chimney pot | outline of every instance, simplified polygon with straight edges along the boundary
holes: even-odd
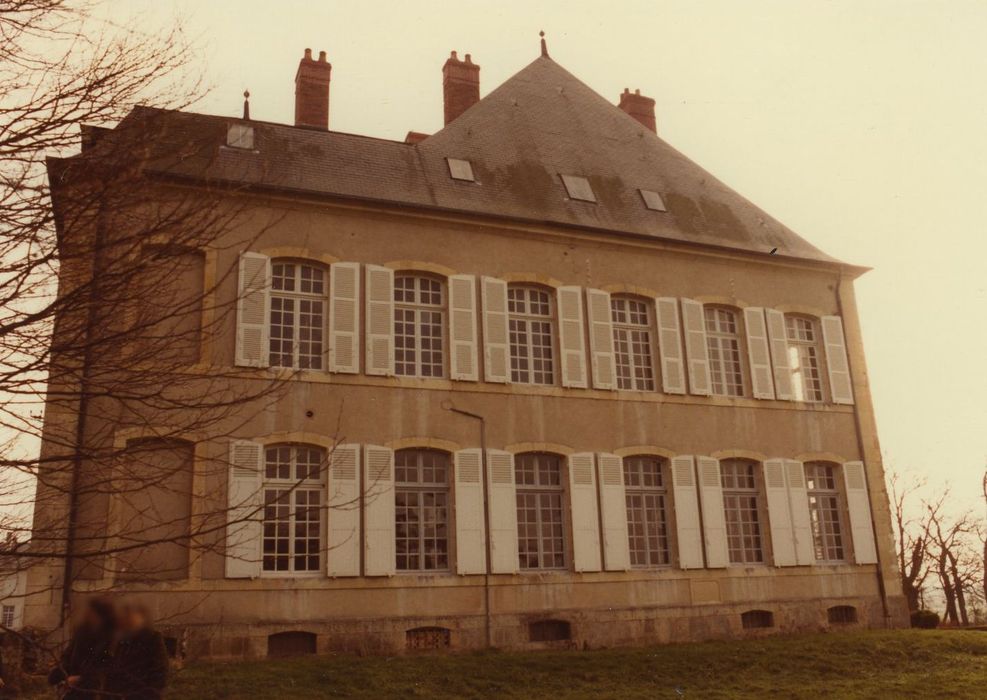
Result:
[[[312,51],[309,47],[304,50],[304,58],[308,60],[311,60],[312,56]]]
[[[627,87],[620,96],[618,107],[653,132],[657,133],[656,125],[655,106],[655,100],[640,94],[640,89],[636,89],[632,94]]]
[[[473,63],[470,54],[466,54],[464,62],[459,60],[456,51],[452,51],[443,68],[444,121],[447,125],[479,100],[479,76],[480,66]]]
[[[329,118],[329,94],[332,65],[326,61],[326,51],[320,52],[318,61],[313,61],[311,49],[305,49],[304,56],[300,61],[295,78],[295,126],[328,130]]]
[[[319,62],[325,63],[327,58],[327,54],[326,51],[320,51],[319,56]]]

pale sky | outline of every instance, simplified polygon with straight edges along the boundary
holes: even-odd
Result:
[[[249,88],[254,119],[290,123],[293,119],[293,75],[305,47],[327,51],[332,68],[330,129],[401,140],[409,129],[431,133],[442,127],[441,66],[451,49],[470,54],[480,66],[483,96],[538,56],[538,30],[545,29],[552,58],[612,102],[626,86],[655,98],[660,136],[820,248],[843,260],[876,268],[855,284],[886,467],[928,474],[934,484],[950,481],[957,498],[981,511],[980,480],[987,458],[987,283],[984,271],[987,167],[987,2],[980,0],[640,0],[603,3],[578,0],[476,2],[471,0],[396,2],[228,0],[110,1],[120,21],[132,15],[151,26],[178,11],[202,47],[202,69],[213,90],[197,111],[235,116],[241,111],[243,89]]]

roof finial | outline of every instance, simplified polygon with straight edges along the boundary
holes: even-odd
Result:
[[[243,94],[244,98],[243,113],[243,120],[250,120],[249,105],[249,99],[250,95],[249,90],[245,90]]]
[[[547,48],[547,44],[545,38],[545,33],[542,29],[539,34],[541,38],[540,42],[541,46],[541,56],[546,57],[550,57]]]

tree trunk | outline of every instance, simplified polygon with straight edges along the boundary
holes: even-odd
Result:
[[[956,625],[960,624],[957,612],[955,593],[947,566],[945,554],[941,554],[937,561],[938,567],[938,575],[945,599],[946,605],[944,616],[944,621]]]
[[[965,597],[964,587],[959,574],[957,563],[955,557],[949,556],[950,572],[952,579],[952,584],[960,621],[963,626],[969,625],[969,621]]]

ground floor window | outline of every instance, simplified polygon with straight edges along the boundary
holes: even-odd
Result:
[[[322,503],[324,487],[325,451],[321,448],[302,445],[276,445],[267,448],[265,454],[262,569],[266,572],[317,572],[321,570],[321,558],[323,523],[323,510]]]

